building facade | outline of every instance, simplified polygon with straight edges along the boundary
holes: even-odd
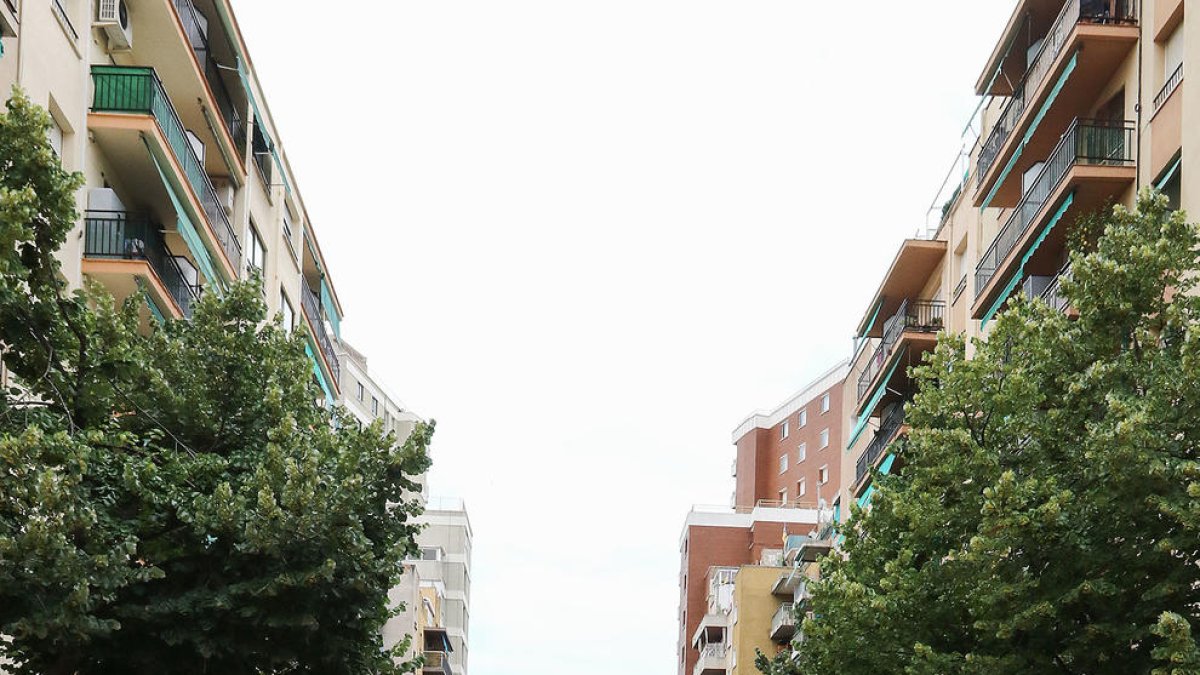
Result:
[[[974,87],[981,100],[951,180],[943,188],[931,225],[917,238],[904,240],[863,315],[845,393],[847,425],[843,499],[869,503],[872,469],[885,473],[893,469],[889,445],[905,432],[903,405],[914,393],[906,370],[936,346],[937,333],[943,329],[972,338],[987,335],[989,323],[1013,296],[1039,297],[1061,311],[1072,311],[1058,290],[1060,280],[1070,276],[1068,233],[1079,218],[1118,204],[1132,206],[1140,189],[1150,186],[1163,190],[1174,207],[1197,212],[1200,178],[1190,167],[1200,146],[1200,124],[1185,111],[1200,109],[1200,89],[1188,87],[1183,66],[1195,51],[1200,58],[1200,40],[1186,40],[1200,30],[1200,13],[1187,14],[1185,0],[1019,0]]]
[[[444,629],[444,640],[440,643],[445,649],[432,656],[427,650],[427,669],[432,661],[446,662],[452,675],[465,675],[468,671],[471,580],[471,565],[473,533],[465,504],[459,499],[435,499],[428,501],[424,514],[417,520],[425,527],[416,539],[421,553],[414,563],[420,576],[422,586],[436,587],[441,594],[441,622]]]
[[[17,84],[53,117],[50,140],[65,169],[83,173],[86,184],[75,199],[80,221],[60,252],[63,273],[73,288],[90,279],[98,281],[120,301],[133,295],[143,297],[142,322],[188,317],[201,294],[222,293],[234,280],[260,275],[268,308],[289,329],[307,325],[314,377],[329,404],[339,399],[340,365],[334,348],[343,313],[331,276],[228,0],[0,0],[0,89],[6,94]]]

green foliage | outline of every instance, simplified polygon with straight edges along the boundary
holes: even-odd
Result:
[[[17,92],[0,118],[0,343],[5,344],[4,363],[21,386],[7,389],[0,401],[0,632],[12,638],[0,647],[19,673],[410,673],[414,664],[396,665],[382,644],[381,627],[392,614],[386,595],[401,575],[403,557],[415,552],[416,476],[426,471],[432,425],[422,425],[401,445],[377,425],[365,428],[319,407],[302,334],[287,335],[277,322],[268,322],[258,281],[236,284],[224,298],[204,297],[191,322],[169,321],[146,336],[140,333],[134,300],[119,308],[98,287],[68,294],[54,254],[76,222],[74,195],[81,178],[63,173],[46,140],[47,116]]]
[[[1197,233],[1181,213],[1168,212],[1164,197],[1146,192],[1134,212],[1114,207],[1094,245],[1072,253],[1073,277],[1063,288],[1079,317],[1073,320],[1037,301],[1018,300],[997,319],[986,341],[975,341],[971,358],[963,338],[945,335],[923,365],[913,371],[921,386],[908,412],[911,434],[896,449],[902,468],[899,475],[880,477],[870,510],[854,512],[846,533],[845,556],[830,556],[814,589],[814,618],[803,622],[807,639],[794,659],[789,655],[761,665],[775,675],[828,673],[985,674],[1001,673],[1156,674],[1200,672],[1200,652],[1190,629],[1200,617],[1200,305],[1195,296]]]

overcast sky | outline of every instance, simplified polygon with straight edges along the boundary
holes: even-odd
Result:
[[[475,530],[470,667],[471,675],[670,674],[676,671],[678,540],[691,504],[729,502],[732,430],[754,409],[772,407],[850,352],[852,331],[902,239],[918,230],[961,144],[960,134],[976,104],[972,87],[1014,4],[1013,0],[830,1],[794,0],[233,0],[242,28],[346,311],[343,334],[369,356],[371,372],[420,414],[437,419],[433,493],[465,498]]]

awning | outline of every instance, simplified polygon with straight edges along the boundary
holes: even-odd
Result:
[[[166,323],[166,318],[162,312],[155,303],[140,276],[137,280],[138,286],[149,308],[151,314],[160,325]]]
[[[981,320],[981,329],[986,326],[1024,277],[1024,270],[1025,266],[1073,202],[1075,192],[1071,192],[1066,198],[1034,242],[1030,249],[1023,257],[1021,263],[1003,292],[999,294],[991,307]]]
[[[1002,172],[993,185],[981,208],[987,208],[1007,176],[1011,172],[1022,153],[1024,148],[1035,133],[1040,123],[1077,66],[1079,51],[1077,50],[1068,63],[1064,71],[1047,98],[1033,119],[1024,137]]]
[[[337,308],[324,276],[322,276],[320,283],[320,295],[322,303],[325,310],[326,318],[330,323],[336,337],[340,338],[340,317],[338,313]]]
[[[216,273],[213,263],[205,246],[181,201],[173,188],[169,179],[148,143],[143,139],[148,153],[159,174],[165,189],[176,212],[178,232],[192,253],[212,288],[220,295],[224,289],[224,279]]]
[[[279,170],[279,176],[287,192],[291,194],[291,188],[278,153],[276,144],[270,139],[262,122],[265,118],[257,105],[248,75],[243,64],[243,59],[238,55],[236,65],[239,77],[253,110],[255,120],[256,130],[260,130],[266,141],[264,151],[270,153]]]
[[[886,386],[895,372],[903,361],[902,357],[897,359],[885,377],[881,379],[876,391],[859,417],[855,427],[851,434],[846,450],[851,450],[861,434],[865,429],[870,417],[871,413],[878,404],[886,392]]]
[[[1156,184],[1156,188],[1161,191],[1172,179],[1181,166],[1182,156],[1180,153],[1180,155],[1171,166],[1163,175],[1161,179]]]
[[[312,365],[313,370],[318,382],[326,397],[327,402],[331,405],[336,402],[336,398],[333,394],[332,390],[329,386],[324,374],[320,367],[318,359],[310,344],[306,343],[305,349]]]

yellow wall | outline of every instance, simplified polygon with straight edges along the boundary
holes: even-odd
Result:
[[[731,643],[736,655],[736,660],[732,665],[731,675],[754,675],[758,672],[755,666],[756,651],[760,651],[771,657],[779,651],[779,646],[769,638],[772,619],[784,600],[773,595],[771,589],[780,576],[788,572],[788,568],[778,567],[742,566],[735,578],[734,603],[736,610],[736,619],[731,632]]]

